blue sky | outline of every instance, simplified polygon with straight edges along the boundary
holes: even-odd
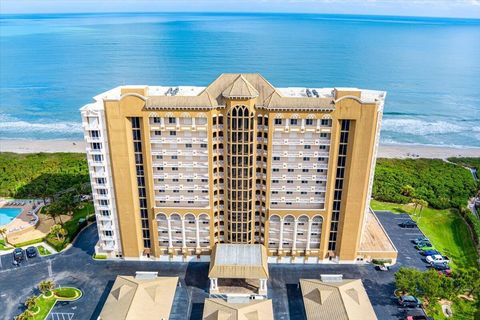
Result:
[[[175,11],[198,12],[294,12],[317,13],[360,14],[385,15],[418,16],[447,17],[474,18],[480,19],[480,0],[177,0],[173,1],[161,0],[102,0],[98,1],[88,0],[0,0],[0,13],[52,13],[75,12],[164,12]]]

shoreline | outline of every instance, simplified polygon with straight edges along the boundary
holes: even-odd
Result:
[[[378,154],[378,158],[416,158],[445,159],[449,157],[480,157],[480,147],[462,147],[434,146],[410,144],[380,144]],[[82,140],[8,140],[0,139],[0,152],[10,152],[23,154],[44,152],[45,153],[64,152],[85,153],[85,142]]]

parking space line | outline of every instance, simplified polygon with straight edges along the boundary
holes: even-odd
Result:
[[[74,313],[51,313],[51,320],[72,320],[74,316]]]

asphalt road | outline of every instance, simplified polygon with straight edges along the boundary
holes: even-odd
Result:
[[[208,263],[177,263],[141,261],[96,261],[91,258],[98,238],[95,224],[81,233],[72,247],[65,252],[48,257],[36,257],[17,267],[12,266],[11,255],[1,256],[0,277],[0,307],[1,319],[11,319],[24,310],[23,303],[28,296],[38,293],[35,286],[41,281],[52,277],[59,286],[73,286],[81,289],[84,295],[80,300],[63,305],[57,304],[52,312],[60,314],[73,314],[73,319],[96,319],[103,305],[117,275],[132,275],[137,271],[158,271],[160,276],[180,276],[180,282],[172,308],[171,319],[201,319],[204,299],[208,296]],[[298,284],[300,278],[318,278],[321,273],[343,274],[345,278],[361,278],[379,319],[398,319],[403,313],[396,307],[393,295],[394,287],[394,273],[400,266],[407,265],[425,269],[426,265],[410,241],[421,235],[418,229],[403,229],[397,226],[401,220],[408,219],[408,215],[399,215],[386,212],[377,212],[377,215],[399,251],[398,264],[389,272],[378,272],[370,265],[299,265],[269,264],[270,278],[268,284],[269,297],[273,299],[275,319],[305,319],[302,300]]]

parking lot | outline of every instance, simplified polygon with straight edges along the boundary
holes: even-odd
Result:
[[[82,232],[72,248],[63,253],[48,257],[37,257],[29,260],[20,267],[14,267],[11,263],[11,255],[1,256],[0,279],[2,286],[0,304],[0,309],[6,316],[6,320],[23,311],[23,301],[29,296],[37,292],[35,286],[42,280],[51,277],[61,286],[74,286],[83,290],[83,297],[78,301],[56,305],[49,319],[56,320],[96,319],[104,303],[117,275],[133,275],[137,270],[148,271],[158,271],[160,276],[179,276],[181,280],[172,307],[171,319],[201,319],[204,299],[208,296],[208,263],[180,263],[125,261],[94,261],[91,257],[97,238],[96,226],[92,225]],[[412,266],[424,270],[427,265],[410,241],[422,235],[418,229],[402,229],[398,225],[403,219],[409,219],[408,215],[378,212],[377,215],[399,252],[398,263],[388,272],[376,271],[372,265],[338,265],[332,264],[310,265],[269,264],[270,278],[268,284],[269,298],[273,299],[275,319],[305,319],[301,295],[298,283],[300,278],[318,278],[321,273],[343,274],[344,278],[361,278],[379,319],[399,319],[403,313],[396,305],[396,301],[393,295],[394,287],[394,273],[400,266]]]

